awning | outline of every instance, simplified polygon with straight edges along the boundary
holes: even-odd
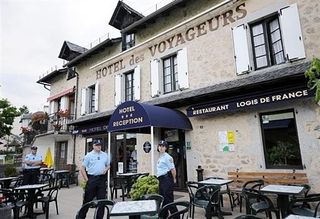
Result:
[[[192,130],[192,126],[187,116],[181,112],[172,109],[156,106],[145,104],[138,103],[133,101],[127,101],[118,106],[112,115],[108,125],[108,132],[123,131],[123,130],[136,129],[146,127],[156,127],[167,128],[188,130]]]
[[[55,95],[51,96],[47,98],[47,101],[51,101],[61,97],[69,94],[74,93],[74,87],[70,88],[59,93]]]

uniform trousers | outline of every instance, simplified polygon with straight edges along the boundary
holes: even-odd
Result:
[[[97,175],[99,176],[88,175],[88,180],[85,189],[85,191],[83,203],[84,204],[91,201],[96,197],[97,200],[106,198],[106,175]],[[97,219],[102,219],[104,215],[104,206],[98,206],[99,208],[97,212]],[[85,219],[88,211],[88,208],[80,212],[79,218],[81,219]]]
[[[159,183],[159,192],[164,198],[164,200],[162,206],[164,206],[170,203],[174,202],[174,198],[173,189],[174,184],[173,179],[170,174],[168,174],[158,177]],[[178,211],[176,207],[171,207],[169,210],[171,214]],[[167,212],[167,215],[164,215],[164,219],[165,217],[166,219],[169,212]],[[179,217],[180,216],[176,217],[179,218]]]
[[[23,172],[23,185],[25,185],[38,184],[40,175],[40,168],[36,168],[32,169],[24,169]]]

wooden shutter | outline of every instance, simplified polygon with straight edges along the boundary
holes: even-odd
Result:
[[[81,91],[81,100],[80,113],[81,115],[85,115],[86,114],[87,102],[87,89],[85,88],[84,87]]]
[[[249,72],[250,68],[249,53],[248,45],[247,34],[246,26],[243,24],[241,25],[236,27],[232,29],[233,34],[234,52],[234,56],[236,64],[236,72],[238,75],[243,74]]]
[[[121,82],[122,76],[120,75],[116,75],[115,78],[115,92],[114,90],[115,94],[114,93],[115,98],[114,100],[115,102],[115,106],[119,106],[117,105],[121,104]]]
[[[134,99],[136,100],[140,100],[140,74],[141,68],[140,70],[140,65],[137,65],[134,70],[133,78],[134,82]]]
[[[99,108],[99,92],[100,94],[99,89],[99,83],[98,80],[95,84],[95,112],[98,112]]]
[[[184,89],[189,88],[188,71],[188,65],[187,52],[187,48],[183,48],[183,49],[178,51],[177,57],[178,79],[179,89]]]
[[[294,4],[290,6],[280,10],[280,20],[283,42],[286,55],[287,59],[290,61],[298,59],[301,59],[306,57],[305,52],[302,35],[299,16],[298,11],[297,4]]]
[[[159,87],[159,76],[160,78],[159,71],[159,60],[155,59],[150,61],[151,77],[151,96],[154,97],[158,96],[160,92]]]

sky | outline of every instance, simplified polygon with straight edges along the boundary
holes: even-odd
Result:
[[[51,72],[57,67],[61,67],[63,63],[62,59],[57,58],[64,41],[68,41],[87,48],[90,43],[95,42],[101,37],[106,37],[108,33],[110,38],[119,37],[121,32],[108,24],[115,8],[117,4],[118,0],[0,0],[0,98],[7,98],[13,106],[19,107],[26,105],[31,112],[42,111],[44,106],[49,104],[45,101],[51,94],[40,84],[36,83],[39,77]],[[122,0],[127,4],[144,15],[148,15],[156,9],[173,0]]]

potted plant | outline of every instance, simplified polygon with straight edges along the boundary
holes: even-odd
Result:
[[[313,89],[315,89],[315,101],[318,103],[320,100],[320,60],[317,58],[313,58],[313,59],[309,68],[305,73],[306,78],[308,78],[307,86],[312,90]]]
[[[137,200],[141,199],[142,196],[148,194],[158,194],[159,192],[159,183],[158,179],[154,176],[144,176],[146,177],[139,178],[133,185],[129,194],[130,194],[130,196],[133,200]]]
[[[65,109],[67,110],[62,110],[58,111],[58,115],[61,117],[68,117],[70,113],[69,114],[69,110]]]

